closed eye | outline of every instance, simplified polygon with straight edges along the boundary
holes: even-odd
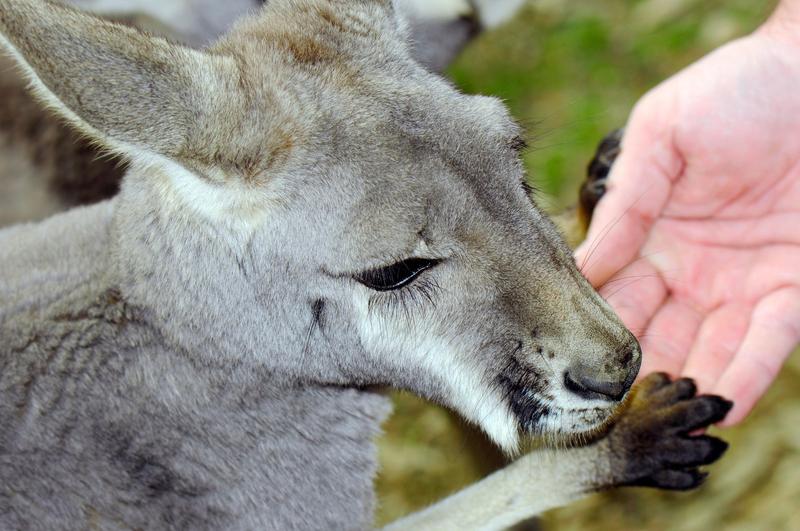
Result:
[[[388,291],[400,289],[409,285],[425,271],[437,265],[440,261],[420,258],[412,258],[394,264],[389,266],[366,271],[354,275],[354,279],[369,288],[378,291]]]

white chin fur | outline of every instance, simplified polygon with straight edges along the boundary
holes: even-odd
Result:
[[[363,345],[376,356],[385,356],[388,363],[403,367],[418,367],[443,383],[446,389],[446,400],[467,419],[482,428],[493,441],[507,453],[512,454],[517,451],[519,443],[519,426],[503,396],[495,389],[487,389],[481,372],[465,363],[459,353],[468,352],[475,347],[466,338],[464,344],[459,344],[459,338],[443,338],[433,330],[426,330],[423,322],[411,323],[387,317],[379,311],[369,311],[369,296],[361,290],[354,292],[354,306],[358,314],[359,334]]]
[[[599,408],[595,409],[584,409],[575,411],[571,410],[555,410],[545,418],[545,422],[540,427],[542,433],[550,433],[554,435],[579,435],[591,432],[601,427],[613,414],[613,408]]]

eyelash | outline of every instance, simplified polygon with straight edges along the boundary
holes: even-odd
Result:
[[[436,260],[413,258],[397,262],[391,265],[362,272],[353,276],[354,279],[376,292],[369,298],[369,306],[371,310],[377,303],[390,308],[403,308],[405,315],[409,314],[407,306],[409,302],[413,304],[424,298],[430,304],[434,304],[434,293],[439,287],[432,275],[424,275],[425,272],[440,264],[441,260]]]
[[[520,154],[524,153],[529,147],[527,140],[521,135],[513,138],[508,143],[509,147],[515,151]]]
[[[536,190],[535,189],[527,180],[523,179],[521,183],[522,188],[526,195],[528,197],[532,199]]]
[[[438,283],[430,275],[416,280],[402,288],[394,290],[378,292],[372,295],[369,300],[368,306],[371,311],[378,305],[395,312],[402,309],[402,314],[406,317],[413,315],[410,311],[409,307],[421,302],[435,306],[435,295],[440,289]]]

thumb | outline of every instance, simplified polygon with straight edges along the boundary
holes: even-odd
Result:
[[[673,185],[683,171],[682,158],[673,144],[674,115],[673,104],[662,105],[663,98],[647,96],[636,107],[626,127],[621,152],[614,164],[607,183],[605,195],[596,207],[586,240],[576,251],[576,263],[592,284],[599,287],[637,257],[653,224],[665,207]]]

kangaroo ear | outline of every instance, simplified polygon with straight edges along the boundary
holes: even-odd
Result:
[[[38,0],[0,0],[0,43],[5,45],[30,77],[35,92],[49,106],[93,139],[112,149],[129,153],[136,150],[145,150],[169,156],[181,151],[192,128],[212,103],[209,94],[213,94],[213,85],[222,79],[212,57],[54,3]]]

